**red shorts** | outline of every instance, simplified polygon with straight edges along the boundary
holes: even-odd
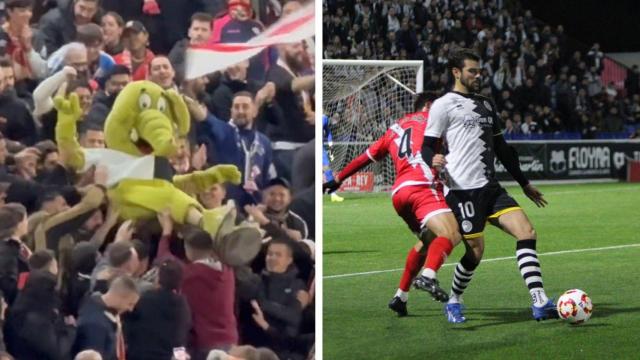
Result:
[[[395,193],[392,199],[393,205],[397,213],[406,223],[413,233],[419,233],[422,228],[426,226],[427,221],[432,217],[439,214],[452,211],[447,204],[443,193],[440,189],[436,190],[428,186],[408,186],[402,188]]]

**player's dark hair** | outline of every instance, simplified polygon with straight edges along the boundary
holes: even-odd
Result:
[[[416,95],[416,99],[414,101],[414,112],[419,112],[423,108],[424,108],[426,104],[431,103],[437,99],[438,97],[437,93],[433,91],[426,91],[420,93]]]
[[[13,65],[11,60],[7,59],[0,59],[0,68],[5,68],[10,67],[8,68],[13,68]]]
[[[466,48],[456,48],[458,49],[453,49],[449,51],[447,67],[450,72],[453,68],[457,68],[461,70],[464,68],[464,61],[467,60],[480,61],[480,58],[476,52],[470,49]]]

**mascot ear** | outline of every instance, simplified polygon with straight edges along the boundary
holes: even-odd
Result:
[[[185,102],[180,94],[173,90],[168,90],[163,93],[170,103],[170,108],[172,119],[177,125],[179,135],[184,136],[188,134],[191,124],[189,111]]]

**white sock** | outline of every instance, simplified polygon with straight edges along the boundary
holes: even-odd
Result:
[[[534,288],[536,289],[531,289],[530,292],[532,299],[533,305],[537,307],[541,307],[547,303],[549,299],[548,298],[543,288]]]
[[[458,296],[457,294],[452,291],[449,298],[448,304],[451,304],[462,303],[462,295]]]
[[[436,272],[433,270],[428,268],[424,268],[421,274],[423,276],[427,277],[431,279],[435,279],[436,277]]]
[[[408,297],[409,293],[404,291],[400,289],[398,289],[395,295],[395,296],[400,298],[402,302],[406,302],[408,301]]]

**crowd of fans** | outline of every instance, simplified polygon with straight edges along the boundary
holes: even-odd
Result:
[[[315,321],[314,268],[314,71],[309,42],[273,46],[250,59],[213,74],[195,79],[185,79],[185,54],[190,45],[247,41],[284,16],[301,7],[303,1],[196,0],[0,0],[0,244],[1,360],[88,359],[312,359]],[[65,167],[66,160],[54,141],[57,118],[54,97],[75,93],[79,96],[84,118],[79,124],[78,140],[83,148],[105,148],[103,126],[119,92],[132,81],[147,80],[182,94],[189,109],[192,124],[190,134],[181,140],[180,151],[169,160],[176,175],[220,164],[235,164],[242,174],[241,185],[215,185],[196,196],[205,209],[214,209],[234,200],[239,218],[258,224],[264,234],[263,249],[248,266],[231,267],[220,261],[210,234],[197,227],[175,224],[167,212],[158,213],[156,218],[134,222],[121,220],[105,189],[109,171],[100,167],[78,174]]]
[[[543,133],[590,139],[607,133],[611,136],[628,136],[631,129],[640,125],[640,72],[637,66],[629,68],[624,88],[617,88],[612,84],[604,84],[601,80],[605,57],[598,43],[587,49],[571,45],[562,25],[552,26],[545,24],[533,17],[531,11],[507,7],[503,0],[399,0],[356,0],[351,2],[323,0],[323,39],[324,59],[423,60],[425,67],[425,90],[446,91],[452,82],[446,70],[447,54],[452,47],[471,47],[481,56],[483,81],[481,93],[494,98],[505,127],[506,137],[535,137]]]

